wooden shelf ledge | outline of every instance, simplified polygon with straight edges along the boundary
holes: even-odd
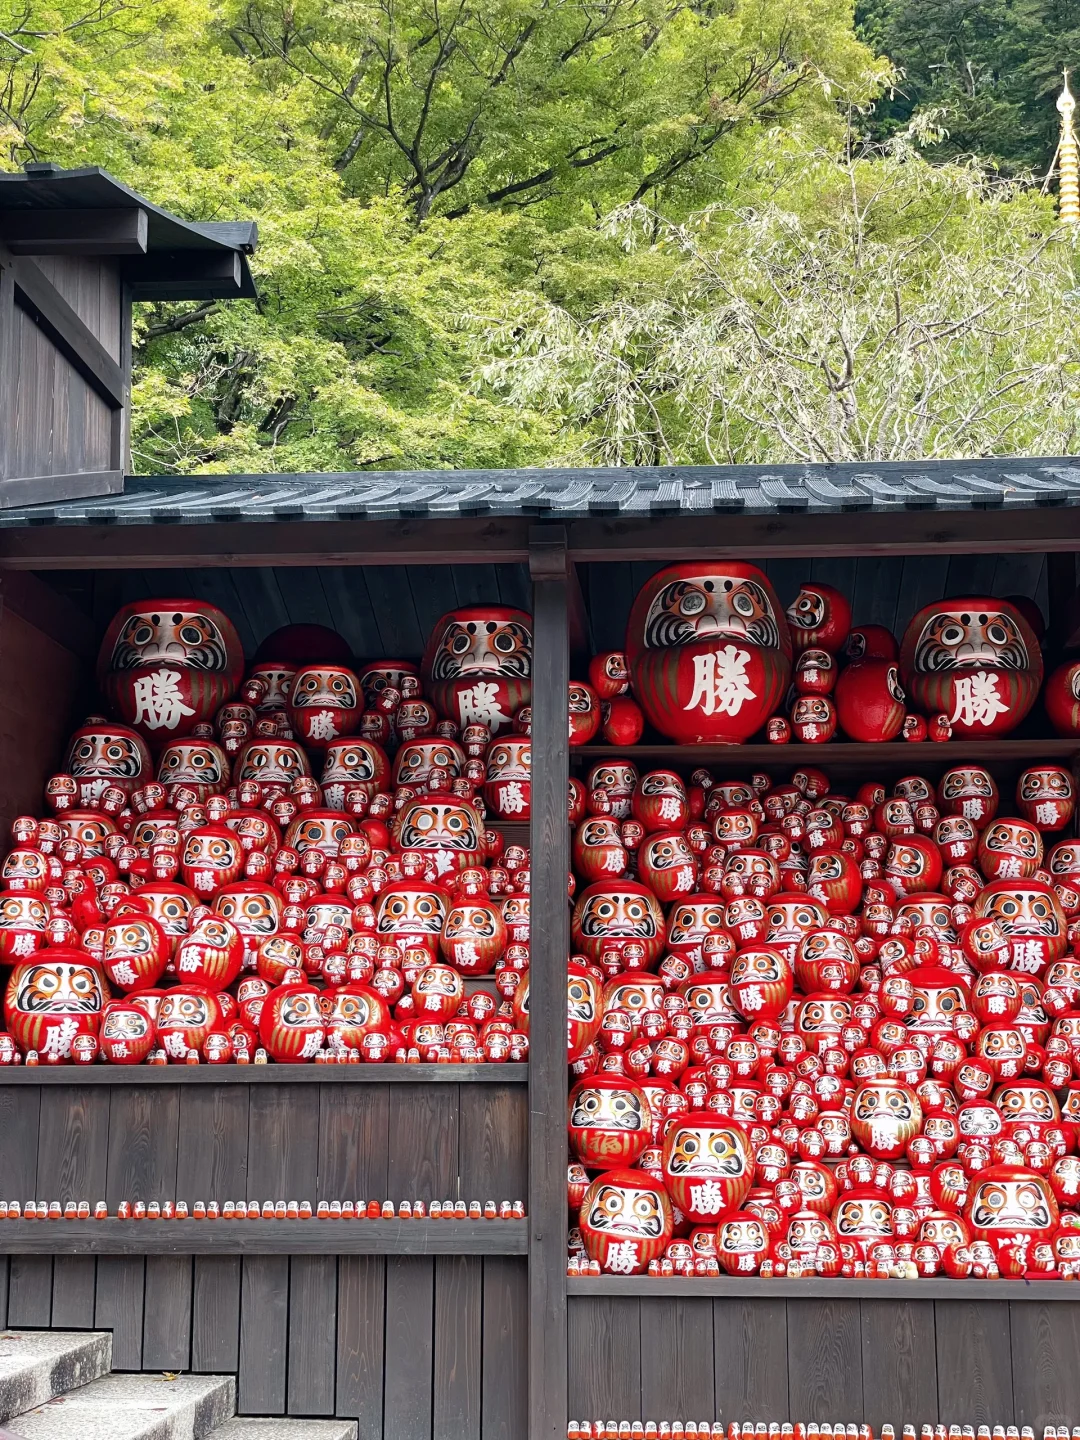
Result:
[[[324,1084],[357,1083],[394,1084],[462,1083],[525,1084],[529,1080],[527,1063],[439,1065],[360,1064],[350,1065],[280,1064],[254,1065],[115,1065],[9,1066],[0,1068],[0,1089],[8,1085],[64,1085],[74,1087],[89,1085],[135,1085]]]
[[[810,765],[827,771],[831,768],[857,768],[872,776],[874,764],[890,767],[902,766],[916,772],[926,764],[943,769],[963,763],[986,764],[995,762],[1032,763],[1043,761],[1066,762],[1080,757],[1080,738],[1052,738],[1043,739],[955,740],[944,742],[914,742],[858,743],[843,741],[816,744],[677,745],[671,742],[618,746],[598,744],[570,748],[571,762],[595,763],[607,759],[665,761],[682,769],[699,765],[722,764],[733,770],[749,768],[796,768]]]
[[[0,1255],[408,1255],[526,1255],[528,1220],[213,1220],[110,1220],[94,1221],[0,1221]]]
[[[849,1300],[999,1300],[1080,1303],[1080,1282],[1055,1280],[956,1280],[945,1278],[906,1280],[877,1280],[811,1277],[802,1279],[746,1277],[656,1278],[645,1276],[596,1276],[592,1277],[566,1277],[569,1299],[602,1297],[771,1299],[790,1298]]]

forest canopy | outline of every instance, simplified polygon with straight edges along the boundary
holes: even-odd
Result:
[[[1072,448],[1077,385],[1073,245],[1027,173],[1053,154],[1055,77],[1080,24],[1080,4],[1003,0],[993,25],[970,18],[996,6],[940,0],[868,0],[858,14],[843,0],[238,0],[0,0],[0,164],[101,165],[154,201],[194,220],[256,218],[258,302],[139,306],[133,465],[142,474],[905,456]]]

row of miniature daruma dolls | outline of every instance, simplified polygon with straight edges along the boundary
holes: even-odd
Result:
[[[493,1220],[524,1219],[525,1211],[523,1200],[465,1201],[461,1199],[429,1202],[403,1200],[396,1206],[391,1200],[319,1201],[314,1211],[310,1201],[227,1201],[223,1202],[195,1200],[190,1212],[186,1201],[120,1201],[114,1216],[105,1201],[97,1201],[91,1210],[90,1202],[29,1200],[25,1203],[0,1200],[0,1219],[45,1220],[85,1220],[89,1219],[156,1220],[211,1219],[418,1219]]]
[[[582,1421],[570,1420],[566,1440],[640,1440],[661,1440],[743,1440],[878,1440],[873,1427],[866,1425],[807,1422],[786,1423],[740,1422],[702,1421]],[[1036,1440],[1032,1426],[1008,1426],[923,1424],[918,1430],[918,1440],[990,1440]],[[1080,1428],[1048,1425],[1043,1429],[1043,1440],[1080,1440]],[[883,1424],[879,1433],[880,1440],[896,1440],[896,1429],[890,1424]],[[902,1440],[917,1440],[917,1426],[905,1423],[902,1427]]]

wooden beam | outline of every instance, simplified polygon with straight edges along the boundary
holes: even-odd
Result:
[[[323,1084],[523,1084],[529,1079],[527,1063],[505,1063],[467,1064],[368,1064],[329,1066],[313,1064],[223,1065],[122,1065],[5,1067],[0,1072],[0,1095],[10,1086],[173,1086],[203,1086]]]
[[[197,1255],[449,1255],[519,1255],[525,1253],[527,1220],[447,1220],[437,1219],[351,1220],[189,1220],[0,1221],[0,1254]]]
[[[138,301],[170,301],[235,298],[240,295],[243,280],[242,263],[239,254],[233,251],[207,251],[185,250],[165,254],[156,252],[141,260],[130,261],[125,265],[124,278],[131,288],[132,299]]]
[[[0,427],[0,482],[8,474],[8,459],[14,428],[13,421],[16,403],[16,371],[14,351],[14,333],[17,319],[15,311],[14,283],[9,269],[0,266],[0,412],[5,418]]]
[[[899,509],[888,513],[853,512],[836,514],[781,513],[762,515],[724,515],[590,518],[567,520],[570,555],[576,561],[630,560],[671,562],[692,559],[743,558],[755,559],[851,555],[952,553],[1017,553],[1080,550],[1080,506],[1040,506],[1027,509],[999,508],[947,511]]]
[[[125,402],[126,380],[122,370],[98,339],[31,258],[10,256],[7,261],[14,282],[16,303],[27,313],[111,408],[121,408]]]
[[[186,568],[194,565],[255,567],[269,566],[522,563],[528,559],[528,519],[501,517],[469,520],[306,521],[288,524],[273,521],[187,524],[111,524],[0,527],[0,569],[97,569]],[[34,503],[28,494],[21,503]]]
[[[996,1280],[935,1278],[874,1280],[820,1277],[763,1279],[759,1276],[671,1277],[664,1279],[645,1276],[604,1276],[596,1277],[568,1277],[567,1286],[572,1301],[581,1298],[647,1297],[655,1300],[696,1297],[759,1300],[783,1298],[853,1300],[977,1300],[985,1303],[995,1300],[1078,1303],[1073,1282],[1058,1280]]]
[[[120,210],[41,210],[0,212],[0,239],[14,255],[56,255],[77,256],[144,255],[147,249],[148,223],[146,211],[140,209]]]
[[[58,503],[69,500],[99,497],[121,493],[124,485],[124,475],[121,469],[80,472],[71,474],[24,477],[20,476],[0,481],[0,510],[37,504]]]
[[[530,1008],[529,1169],[529,1440],[565,1440],[568,1398],[567,1318],[565,1261],[567,1140],[566,981],[569,938],[567,889],[569,834],[567,822],[567,779],[569,771],[567,696],[569,677],[568,628],[568,562],[563,527],[536,527],[530,535],[530,568],[533,580],[532,769],[531,831],[533,927],[529,984]]]

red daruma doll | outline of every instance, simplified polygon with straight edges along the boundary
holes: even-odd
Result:
[[[919,611],[911,621],[902,640],[900,662],[904,687],[920,711],[928,715],[945,714],[958,738],[1001,736],[1010,733],[1030,711],[1039,691],[1044,669],[1038,640],[1018,609],[1007,601],[981,597],[963,597],[933,603]]]
[[[659,1258],[673,1234],[673,1216],[670,1199],[662,1182],[644,1171],[619,1169],[604,1172],[588,1187],[580,1209],[579,1222],[583,1242],[590,1259],[596,1259],[605,1273],[628,1275],[643,1273],[651,1260]]]
[[[238,636],[228,616],[212,605],[192,599],[158,599],[129,603],[116,613],[103,639],[97,662],[97,682],[117,716],[152,742],[160,742],[190,734],[196,724],[212,720],[221,705],[232,698],[243,677],[243,650]]]
[[[684,1214],[697,1223],[713,1223],[722,1212],[739,1209],[753,1182],[754,1162],[748,1138],[737,1124],[725,1121],[713,1112],[701,1111],[681,1116],[669,1129],[664,1140],[662,1165],[665,1184],[670,1197]]]
[[[4,1008],[7,1028],[23,1051],[36,1050],[45,1064],[71,1060],[73,1040],[80,1035],[97,1036],[103,1005],[109,997],[107,986],[97,965],[85,951],[75,948],[53,947],[30,961],[16,966],[8,982]]]
[[[448,612],[434,625],[421,665],[424,693],[433,701],[441,717],[463,727],[470,724],[485,724],[494,736],[510,728],[514,713],[531,702],[532,620],[526,612],[498,605],[481,605]]]
[[[783,698],[791,672],[792,643],[787,621],[767,577],[758,568],[737,561],[691,562],[669,567],[651,578],[637,595],[628,623],[626,651],[634,693],[649,722],[663,735],[680,743],[741,743],[761,728]]]

